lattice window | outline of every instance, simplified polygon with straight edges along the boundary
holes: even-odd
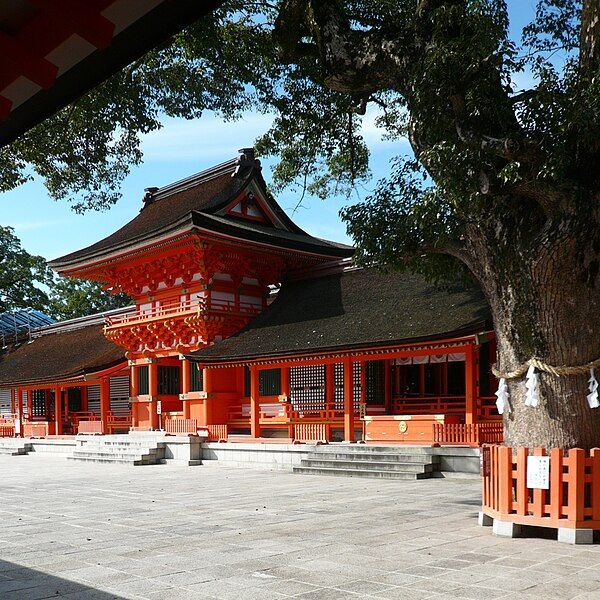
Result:
[[[359,362],[353,362],[353,389],[354,407],[357,411],[361,400],[361,378],[362,364]]]
[[[42,417],[46,416],[46,390],[32,390],[32,416],[37,417]]]
[[[340,411],[344,409],[344,363],[334,363],[334,405],[335,409]]]
[[[312,365],[306,366],[290,367],[290,400],[295,409],[307,411],[316,411],[325,409],[325,365]]]
[[[87,387],[88,401],[88,411],[100,415],[100,385],[92,385]]]
[[[11,390],[8,388],[0,389],[0,415],[7,415],[12,413],[11,406]]]
[[[336,410],[344,410],[344,363],[336,363],[334,366],[334,404]],[[353,390],[354,406],[355,410],[358,410],[361,397],[361,362],[353,362]]]
[[[110,377],[110,410],[129,410],[130,382],[129,375]]]
[[[366,405],[385,405],[385,361],[381,360],[377,360],[375,361],[366,361]]]
[[[259,371],[259,396],[273,396],[281,394],[281,369],[277,368],[273,369],[268,369]]]

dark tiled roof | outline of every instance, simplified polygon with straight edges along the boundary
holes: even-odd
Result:
[[[251,241],[261,241],[288,248],[310,250],[335,257],[352,256],[353,248],[312,237],[294,224],[268,192],[258,164],[249,167],[242,159],[249,160],[243,155],[239,158],[221,164],[183,180],[149,192],[150,200],[135,218],[114,233],[90,246],[51,261],[50,266],[58,270],[148,240],[180,228],[191,229],[196,225],[215,226],[217,232],[226,227],[229,233]],[[233,217],[216,214],[244,190],[253,181],[262,191],[271,209],[280,221],[279,227],[266,227]]]
[[[106,339],[103,334],[103,325],[93,325],[78,329],[42,335],[29,343],[24,343],[0,355],[0,386],[60,380],[77,377],[112,367],[125,360],[124,350]]]
[[[418,275],[382,272],[374,269],[357,269],[346,272],[290,283],[283,286],[275,301],[249,325],[237,334],[212,346],[193,353],[190,357],[200,362],[222,362],[281,355],[303,354],[319,351],[413,342],[476,333],[489,328],[491,320],[488,305],[480,292],[461,290],[452,291],[434,285]]]

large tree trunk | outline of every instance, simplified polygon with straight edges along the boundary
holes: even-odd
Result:
[[[575,366],[584,365],[600,357],[600,288],[598,270],[600,258],[600,238],[594,218],[574,229],[563,224],[554,230],[561,233],[546,238],[534,251],[519,252],[520,240],[515,238],[512,253],[499,251],[497,245],[479,236],[483,287],[491,305],[498,345],[497,368],[503,372],[510,372],[533,357],[553,366]],[[576,447],[589,448],[600,446],[600,409],[591,409],[587,403],[589,371],[583,374],[559,377],[540,371],[540,400],[537,408],[524,405],[526,391],[525,376],[508,381],[512,412],[504,415],[506,445],[513,446],[532,446],[569,448]],[[596,375],[600,380],[600,368]]]

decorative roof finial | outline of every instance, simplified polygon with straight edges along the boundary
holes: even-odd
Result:
[[[261,165],[260,160],[256,159],[254,147],[244,148],[237,150],[240,154],[236,162],[236,168],[231,177],[240,177],[244,175],[247,169],[254,169],[261,170]]]
[[[153,200],[153,195],[160,189],[157,187],[149,187],[144,189],[144,195],[142,199],[143,201],[143,205],[142,209],[149,205]]]

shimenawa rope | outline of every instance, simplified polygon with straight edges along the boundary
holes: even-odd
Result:
[[[533,357],[512,371],[508,372],[499,371],[496,367],[496,363],[492,365],[492,373],[498,378],[509,380],[520,378],[524,376],[531,365],[540,371],[550,374],[557,377],[581,375],[586,374],[592,369],[600,366],[600,358],[586,364],[578,366],[555,366],[549,365],[537,358]]]

